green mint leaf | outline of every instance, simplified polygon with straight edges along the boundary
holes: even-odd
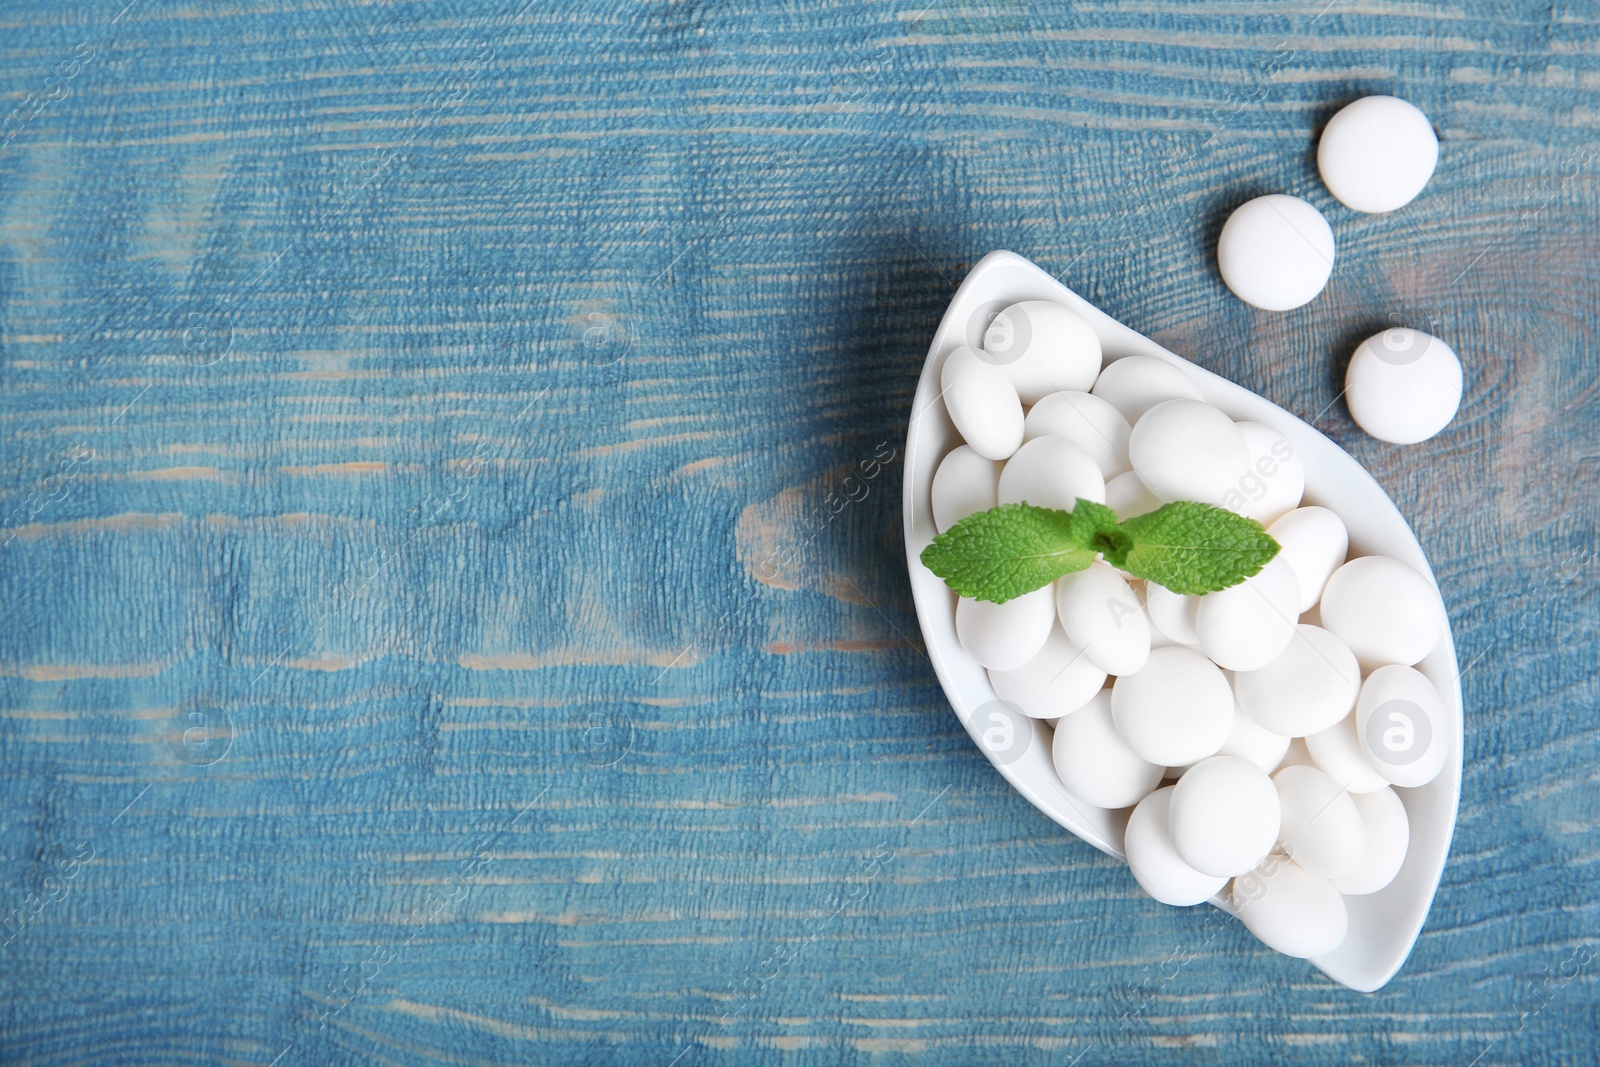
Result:
[[[1072,527],[1075,538],[1095,552],[1104,554],[1107,559],[1119,567],[1128,549],[1132,547],[1132,540],[1121,527],[1113,511],[1105,505],[1078,497],[1072,515]]]
[[[1165,504],[1156,511],[1124,521],[1120,529],[1132,541],[1119,562],[1108,551],[1107,558],[1122,569],[1181,594],[1197,595],[1228,588],[1259,572],[1278,552],[1279,546],[1258,522],[1226,510],[1201,503],[1182,501]]]
[[[962,596],[1001,603],[1043,587],[1061,575],[1087,568],[1096,556],[1089,543],[1093,533],[1083,521],[1074,524],[1074,513],[1024,504],[1006,504],[969,516],[936,537],[922,552],[920,561]]]

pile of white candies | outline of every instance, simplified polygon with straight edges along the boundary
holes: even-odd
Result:
[[[1054,724],[1053,763],[1068,793],[1087,805],[1131,811],[1126,830],[1126,856],[1139,885],[1159,902],[1187,907],[1227,891],[1243,922],[1267,945],[1290,956],[1318,957],[1337,949],[1348,929],[1345,896],[1377,892],[1396,878],[1410,844],[1407,812],[1394,788],[1421,787],[1442,770],[1450,743],[1442,698],[1415,665],[1433,649],[1446,625],[1442,602],[1427,577],[1385,555],[1347,559],[1349,533],[1338,515],[1322,506],[1302,506],[1305,467],[1287,440],[1265,424],[1235,421],[1207,403],[1183,369],[1153,357],[1127,356],[1104,366],[1095,331],[1069,308],[1049,301],[1025,301],[998,313],[978,350],[958,347],[942,364],[942,399],[963,442],[943,457],[932,482],[932,512],[939,532],[975,512],[1013,501],[1069,510],[1079,497],[1108,504],[1123,520],[1177,499],[1217,504],[1261,521],[1282,549],[1258,574],[1233,588],[1190,597],[1133,578],[1103,561],[1003,604],[958,597],[954,622],[961,646],[986,668],[997,697],[1025,715]]]

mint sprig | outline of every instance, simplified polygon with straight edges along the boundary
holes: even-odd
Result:
[[[1256,521],[1218,507],[1190,501],[1168,503],[1150,513],[1119,521],[1108,506],[1079,498],[1071,511],[1043,508],[1024,503],[1003,505],[966,517],[933,540],[922,552],[920,561],[962,596],[1001,603],[1042,587],[1062,575],[1085,569],[1100,555],[1118,568],[1181,593],[1197,595],[1228,588],[1259,572],[1279,552],[1279,546]]]
[[[1167,503],[1153,512],[1127,519],[1121,526],[1132,545],[1118,557],[1108,553],[1106,558],[1122,569],[1181,594],[1199,595],[1233,586],[1260,571],[1278,552],[1280,547],[1259,522],[1219,507],[1188,501]]]
[[[922,554],[921,560],[961,595],[1001,603],[1044,586],[1061,575],[1088,567],[1095,558],[1088,521],[1074,519],[1079,508],[1071,512],[1010,503],[969,516],[935,538]]]

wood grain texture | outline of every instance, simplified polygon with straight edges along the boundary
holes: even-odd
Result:
[[[0,1061],[22,1064],[1082,1063],[1572,1064],[1600,1057],[1600,565],[1600,338],[1600,10],[1592,3],[975,3],[258,3],[22,0],[0,14],[0,476]],[[1025,253],[1119,319],[1312,421],[1366,463],[1410,517],[1435,565],[1467,670],[1466,781],[1452,863],[1408,967],[1376,996],[1346,992],[1216,916],[1154,905],[1119,866],[1064,833],[1004,786],[951,715],[921,650],[898,537],[899,446],[927,340],[964,269],[998,246]],[[1332,203],[1314,173],[1315,131],[1343,101],[1386,90],[1417,102],[1442,134],[1440,170],[1420,200],[1390,217],[1356,216]],[[1432,329],[1463,354],[1469,392],[1455,425],[1423,446],[1392,448],[1361,435],[1338,400],[1343,360],[1359,339],[1392,322]],[[1329,210],[1340,258],[1325,295],[1294,313],[1260,314],[1228,296],[1211,266],[1215,235],[1228,209],[1261,191],[1293,191]]]

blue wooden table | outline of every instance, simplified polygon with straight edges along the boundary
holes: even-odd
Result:
[[[0,609],[0,1062],[29,1064],[1168,1063],[1569,1064],[1600,1056],[1600,563],[1600,336],[1600,9],[1593,3],[1276,2],[597,3],[21,1],[0,9]],[[1027,254],[1119,319],[1310,420],[1367,464],[1412,520],[1437,569],[1466,670],[1466,772],[1456,844],[1429,922],[1406,969],[1377,995],[1344,991],[1208,910],[1168,910],[1009,790],[951,715],[920,647],[898,531],[901,448],[914,381],[942,307],[970,264],[999,246]],[[1340,103],[1392,91],[1422,106],[1442,134],[1439,172],[1420,200],[1390,217],[1359,216],[1332,202],[1314,172],[1315,132]],[[1430,329],[1462,353],[1469,387],[1457,422],[1434,441],[1400,449],[1363,436],[1338,400],[1343,362],[1358,340],[1391,323]],[[1326,209],[1340,244],[1333,282],[1315,303],[1288,314],[1257,313],[1225,292],[1211,256],[1226,211],[1267,190],[1297,193]]]

